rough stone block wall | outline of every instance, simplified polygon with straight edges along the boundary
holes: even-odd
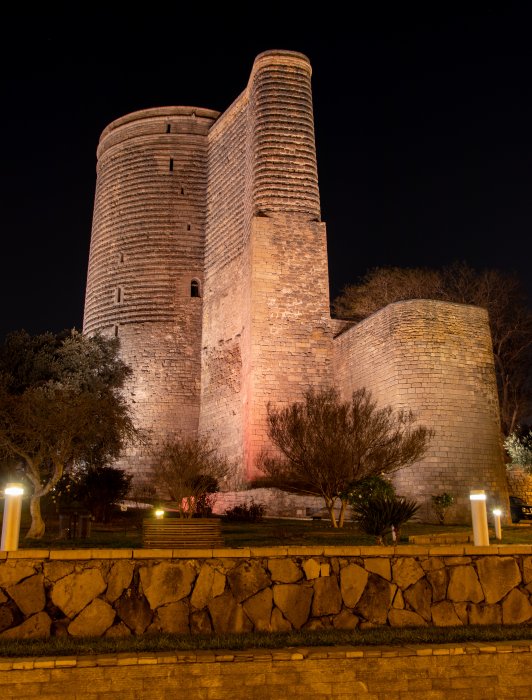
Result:
[[[300,397],[307,387],[329,382],[331,335],[329,328],[328,277],[324,224],[319,224],[319,204],[309,64],[304,56],[288,52],[267,52],[256,59],[247,88],[209,132],[209,173],[206,239],[204,312],[202,350],[202,391],[200,428],[215,435],[227,455],[243,465],[230,484],[233,488],[256,474],[255,463],[258,454],[266,444],[265,430],[266,402],[285,402]]]
[[[429,506],[431,495],[448,492],[456,497],[456,505],[449,514],[456,521],[470,519],[469,489],[486,489],[490,506],[500,505],[508,512],[508,495],[500,439],[498,404],[491,341],[486,311],[475,307],[424,300],[414,300],[391,304],[335,338],[335,380],[344,397],[348,398],[355,389],[366,386],[381,405],[389,404],[398,409],[412,409],[420,423],[434,429],[435,434],[425,458],[415,466],[397,472],[394,479],[398,492],[420,500]]]
[[[247,424],[247,463],[249,476],[256,474],[256,461],[262,450],[268,450],[267,425],[267,403],[280,408],[302,398],[306,389],[330,386],[332,382],[332,334],[330,329],[328,295],[323,292],[328,289],[325,224],[306,220],[295,214],[272,214],[267,217],[256,217],[253,221],[251,241],[251,274],[250,363],[251,369]]]
[[[119,637],[159,632],[193,634],[260,631],[369,628],[376,626],[403,627],[532,623],[532,546],[497,547],[443,546],[435,547],[410,546],[390,547],[339,547],[305,546],[180,550],[95,550],[89,560],[86,551],[17,553],[0,562],[0,639],[36,638],[59,635]]]
[[[532,475],[527,472],[523,467],[516,465],[508,465],[506,471],[509,493],[521,498],[528,504],[532,503]]]
[[[191,282],[197,281],[202,294],[207,172],[207,133],[218,114],[209,110],[178,107],[144,110],[116,120],[102,134],[98,151],[98,171],[83,331],[90,333],[98,331],[121,338],[121,355],[133,369],[133,376],[126,391],[138,425],[151,432],[155,445],[176,432],[194,433],[197,429],[199,414],[202,298],[191,297]],[[131,449],[120,464],[140,475],[149,468],[150,455]]]

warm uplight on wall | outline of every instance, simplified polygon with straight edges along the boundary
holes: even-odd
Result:
[[[495,536],[497,540],[502,540],[502,535],[501,520],[502,510],[499,508],[497,508],[492,511],[494,519]]]
[[[23,487],[21,483],[8,483],[4,491],[5,498],[0,551],[14,551],[18,549],[19,534],[20,530],[21,507],[22,503]]]
[[[489,539],[486,504],[486,493],[482,490],[472,490],[470,493],[471,508],[474,542],[474,546],[485,546],[489,545]]]
[[[155,517],[159,519],[163,518],[165,511],[161,509],[159,509],[155,511]]]

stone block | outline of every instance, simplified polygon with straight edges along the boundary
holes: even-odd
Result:
[[[273,587],[273,599],[275,604],[280,610],[285,618],[292,624],[295,629],[300,629],[307,621],[309,616],[313,594],[313,589],[308,586],[293,584],[275,584]]]
[[[340,588],[343,601],[346,606],[350,608],[354,608],[361,596],[367,583],[369,576],[368,572],[358,565],[353,563],[345,566],[340,570]]]
[[[28,616],[43,610],[45,606],[44,578],[42,574],[36,574],[27,578],[20,582],[7,588],[7,591],[24,615]]]
[[[85,607],[98,596],[106,590],[106,584],[100,570],[95,568],[91,568],[78,572],[74,572],[59,579],[52,588],[51,595],[52,602],[68,617],[73,618]]]
[[[86,636],[102,636],[113,624],[115,617],[115,612],[111,606],[101,599],[97,598],[84,608],[68,627],[68,631],[71,636],[79,637]]]
[[[314,580],[314,594],[312,602],[312,617],[320,617],[324,615],[335,615],[341,610],[342,604],[342,596],[336,578],[328,576],[319,578]]]
[[[513,557],[480,557],[476,562],[476,566],[480,582],[483,589],[486,603],[491,604],[499,601],[515,587],[521,583],[521,573],[518,565],[516,561]]]

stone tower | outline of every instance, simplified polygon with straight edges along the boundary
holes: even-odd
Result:
[[[310,62],[300,53],[270,50],[256,57],[246,88],[223,114],[200,108],[174,107],[142,110],[116,120],[103,131],[98,150],[98,174],[83,330],[119,336],[122,355],[134,371],[127,393],[140,427],[150,430],[155,444],[179,434],[210,434],[236,466],[224,490],[238,489],[257,473],[257,458],[268,445],[267,405],[283,406],[302,398],[307,389],[335,386],[346,400],[361,386],[370,390],[379,404],[412,411],[436,433],[425,459],[395,476],[399,492],[430,506],[431,496],[447,491],[456,496],[455,519],[467,519],[469,488],[485,488],[494,503],[507,506],[508,497],[501,449],[497,393],[487,313],[478,308],[425,300],[404,301],[389,305],[353,327],[330,317],[325,223],[321,222],[314,133]],[[122,465],[141,477],[150,466],[151,456],[138,450],[125,455]]]
[[[201,337],[207,174],[207,134],[219,113],[210,110],[181,107],[142,110],[118,119],[109,125],[102,134],[98,149],[97,181],[85,307],[84,332],[99,332],[120,337],[122,357],[134,370],[128,391],[138,424],[151,431],[156,443],[175,432],[196,433],[199,416]],[[135,452],[128,456],[127,466],[136,470],[144,468]]]

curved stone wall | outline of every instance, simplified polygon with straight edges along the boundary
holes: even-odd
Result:
[[[202,295],[207,173],[207,131],[217,116],[216,112],[194,108],[177,107],[144,110],[116,120],[103,131],[98,150],[98,172],[85,307],[84,332],[99,332],[120,337],[122,357],[134,370],[127,392],[138,424],[151,433],[155,443],[176,432],[194,433],[197,428],[199,412]],[[137,472],[145,470],[148,459],[134,449],[125,458],[122,465]],[[197,282],[198,296],[193,296],[192,281]]]
[[[508,496],[500,435],[499,412],[491,339],[486,311],[477,307],[426,300],[412,300],[389,305],[335,338],[335,380],[344,397],[349,397],[353,390],[364,386],[371,390],[379,404],[412,410],[420,423],[434,429],[435,434],[425,458],[414,466],[397,472],[394,479],[398,492],[420,500],[425,504],[424,519],[430,519],[430,500],[432,495],[448,492],[455,496],[456,504],[449,512],[449,522],[470,519],[469,490],[486,489],[490,506],[500,505],[508,513]]]

